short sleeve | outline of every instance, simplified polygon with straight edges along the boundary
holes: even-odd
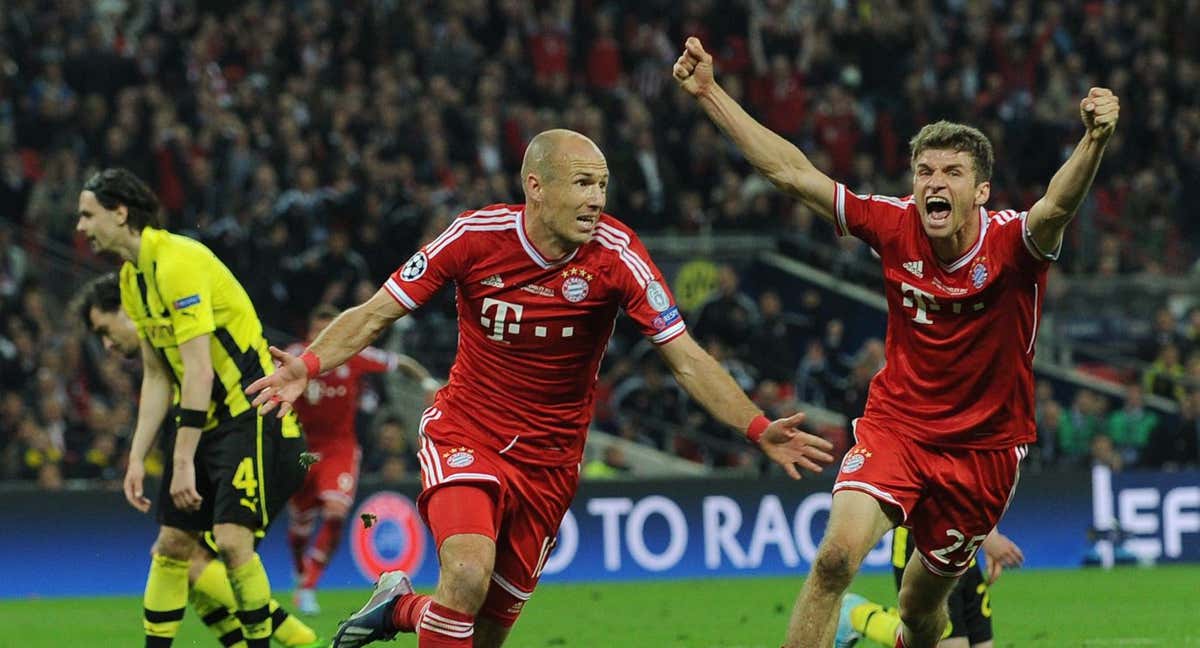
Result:
[[[396,301],[410,311],[416,310],[428,300],[447,283],[457,279],[469,256],[470,247],[468,238],[463,236],[469,229],[463,219],[458,219],[439,236],[416,252],[388,278],[383,286]]]
[[[626,232],[602,222],[598,227],[595,240],[616,253],[618,260],[612,272],[613,280],[620,297],[620,304],[642,333],[655,344],[661,345],[683,334],[686,328],[677,304],[665,281],[640,240],[631,232]]]
[[[878,252],[899,234],[904,222],[904,215],[914,203],[911,198],[905,199],[876,195],[859,195],[850,191],[841,183],[835,183],[835,229],[838,236],[852,235],[864,241]]]
[[[1002,210],[988,213],[989,223],[989,236],[995,236],[999,239],[1001,248],[1015,267],[1036,271],[1042,270],[1052,262],[1057,260],[1062,248],[1062,242],[1053,250],[1043,251],[1033,239],[1028,227],[1028,211]]]
[[[212,273],[203,270],[211,262],[211,258],[203,258],[192,249],[180,251],[158,261],[155,276],[158,289],[168,313],[178,345],[199,336],[215,331],[214,305],[211,284]]]

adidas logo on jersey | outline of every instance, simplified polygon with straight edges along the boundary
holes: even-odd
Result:
[[[923,260],[916,260],[903,263],[903,268],[919,278],[923,277]]]
[[[480,284],[497,288],[504,288],[504,283],[499,274],[494,274],[480,281]]]

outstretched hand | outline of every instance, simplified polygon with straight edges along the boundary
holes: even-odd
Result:
[[[832,443],[820,437],[800,430],[799,426],[805,418],[805,413],[796,413],[789,417],[773,420],[763,433],[759,441],[760,448],[770,458],[783,467],[786,473],[793,479],[802,479],[801,469],[819,472],[834,460],[829,452],[833,447]]]
[[[699,39],[695,37],[690,37],[685,41],[684,50],[673,66],[673,76],[684,90],[694,96],[698,96],[706,91],[715,84],[713,69],[713,57],[705,51]]]
[[[258,379],[244,390],[247,395],[256,395],[251,404],[258,409],[259,415],[265,415],[278,406],[277,417],[282,418],[292,410],[292,405],[303,392],[308,382],[307,367],[301,359],[274,346],[270,346],[269,351],[277,366],[276,371],[271,375]]]
[[[1090,138],[1104,144],[1114,131],[1119,118],[1119,100],[1109,88],[1092,87],[1088,94],[1080,103],[1080,111],[1081,117]]]
[[[990,585],[997,581],[1005,567],[1012,568],[1020,567],[1024,560],[1023,552],[1012,540],[998,531],[993,530],[983,542],[981,546],[986,558],[987,568],[987,584]]]

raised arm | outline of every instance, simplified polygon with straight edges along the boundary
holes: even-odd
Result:
[[[801,474],[797,467],[818,472],[834,458],[827,452],[832,449],[832,444],[822,438],[799,430],[798,426],[804,418],[804,414],[795,414],[787,418],[770,421],[763,430],[759,419],[764,414],[742,391],[730,375],[685,332],[657,348],[678,382],[688,394],[723,424],[738,430],[756,442],[766,455],[783,467],[792,478],[799,479]]]
[[[246,394],[257,395],[251,403],[265,414],[279,405],[278,416],[282,417],[291,409],[291,405],[303,392],[310,376],[339,366],[368,346],[379,334],[409,311],[398,303],[386,289],[381,288],[366,302],[343,312],[320,333],[302,357],[294,356],[274,346],[270,347],[271,356],[280,364],[273,374],[257,380],[246,389]],[[306,365],[305,355],[312,366]]]
[[[1042,252],[1049,253],[1058,248],[1065,230],[1075,215],[1094,179],[1108,141],[1115,129],[1119,115],[1119,99],[1107,88],[1091,88],[1088,95],[1080,101],[1080,114],[1085,127],[1084,136],[1068,159],[1052,178],[1045,195],[1034,204],[1027,217],[1027,226],[1033,241]]]
[[[834,181],[817,169],[798,147],[765,127],[753,118],[716,83],[713,74],[713,60],[696,37],[688,37],[682,54],[673,66],[673,75],[683,89],[697,99],[709,117],[737,146],[753,167],[781,190],[800,199],[828,222],[834,223]]]

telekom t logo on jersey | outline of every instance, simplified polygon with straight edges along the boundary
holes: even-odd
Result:
[[[511,303],[491,298],[485,298],[482,305],[480,322],[483,326],[492,330],[488,338],[498,341],[503,341],[507,325],[507,332],[516,335],[520,330],[520,323],[524,309],[523,305]],[[494,307],[495,315],[491,319],[487,315]]]
[[[902,302],[903,306],[907,308],[916,307],[916,313],[913,319],[915,322],[923,324],[933,324],[932,320],[928,317],[927,312],[930,310],[940,310],[933,294],[924,291],[905,282],[901,282],[901,290],[904,295]]]
[[[506,342],[505,334],[517,336],[521,331],[521,322],[525,309],[523,305],[504,301],[492,298],[484,298],[481,310],[480,321],[484,328],[490,330],[489,339],[501,342]],[[543,338],[548,337],[548,329],[544,326],[534,326],[534,337]],[[574,326],[563,326],[560,331],[561,337],[566,338],[572,337],[574,333]]]

